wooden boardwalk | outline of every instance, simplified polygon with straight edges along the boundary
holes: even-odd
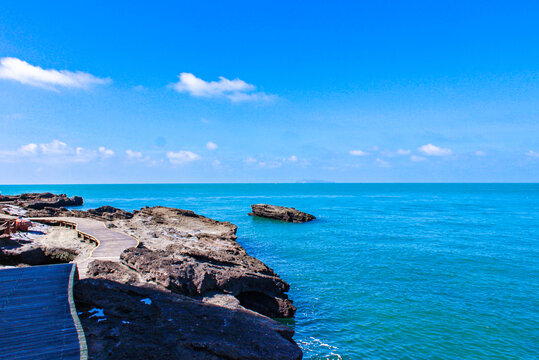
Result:
[[[100,221],[87,218],[65,217],[51,217],[49,218],[30,218],[31,221],[46,223],[61,223],[76,228],[80,235],[90,239],[98,243],[98,246],[87,259],[77,262],[79,274],[79,278],[86,278],[87,274],[88,264],[94,260],[102,260],[119,261],[121,254],[125,249],[138,246],[139,241],[130,236],[123,233],[106,228],[104,223]]]
[[[87,359],[87,349],[84,334],[76,312],[72,294],[76,265],[71,264],[52,265],[4,269],[0,270],[0,359],[10,360],[23,359],[27,360],[48,359],[61,359],[65,360],[78,359]]]

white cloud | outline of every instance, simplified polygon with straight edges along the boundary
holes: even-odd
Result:
[[[283,161],[289,161],[288,159],[284,159],[282,161],[274,160],[259,160],[253,157],[248,158],[243,161],[248,165],[253,166],[257,166],[263,168],[278,168],[282,166],[283,165]]]
[[[138,85],[133,87],[133,90],[137,92],[146,92],[147,90],[148,89],[144,86],[142,85]]]
[[[208,82],[195,76],[191,73],[180,73],[178,82],[172,84],[173,89],[180,93],[187,92],[192,96],[209,98],[216,97],[225,97],[235,102],[246,101],[266,101],[275,98],[262,92],[256,92],[256,87],[239,79],[230,80],[220,76],[218,81],[212,81]]]
[[[380,152],[381,155],[392,158],[398,156],[410,155],[411,154],[411,150],[399,149],[395,151],[393,151],[385,150]]]
[[[475,155],[478,156],[485,156],[486,154],[486,152],[479,150],[475,152]]]
[[[8,57],[0,58],[0,79],[4,79],[16,81],[23,84],[42,88],[50,90],[57,90],[57,87],[74,88],[87,88],[93,85],[109,84],[112,81],[108,78],[100,78],[88,73],[79,71],[73,72],[65,70],[56,70],[52,69],[46,70],[40,67],[31,65],[24,61],[16,58]]]
[[[128,148],[125,152],[128,158],[131,159],[136,160],[141,159],[143,158],[143,154],[141,152],[133,151],[129,149]]]
[[[358,149],[359,150],[350,150],[349,153],[350,155],[357,156],[365,156],[369,154],[363,151]]]
[[[414,155],[413,154],[410,158],[411,161],[418,162],[424,161],[427,159],[424,157]]]
[[[286,159],[286,161],[291,162],[297,162],[298,160],[297,156],[293,155],[290,156],[290,157]]]
[[[396,152],[397,155],[407,155],[411,154],[411,150],[398,149]]]
[[[109,149],[106,148],[102,146],[103,147],[99,147],[98,150],[100,154],[103,158],[109,158],[114,156],[115,154],[115,152],[113,150]]]
[[[32,155],[37,153],[39,149],[38,145],[33,143],[29,143],[31,144],[24,145],[19,148],[18,151],[21,155]]]
[[[208,143],[207,141],[206,147],[207,149],[213,151],[211,150],[216,150],[218,147],[219,146],[215,143],[210,141]]]
[[[526,152],[526,155],[532,157],[539,157],[539,152],[536,152],[532,150],[528,150],[530,151]]]
[[[55,139],[48,143],[37,144],[35,143],[30,143],[22,146],[15,150],[0,151],[0,161],[5,162],[13,162],[23,158],[28,161],[51,164],[64,163],[74,163],[87,162],[96,159],[103,159],[108,158],[114,155],[113,151],[104,147],[100,147],[96,150],[86,149],[82,147],[72,147],[59,140]]]
[[[64,161],[71,162],[87,162],[93,160],[97,157],[97,152],[93,150],[86,149],[81,147],[77,147],[73,153],[72,148],[66,146],[65,151],[59,156],[49,156],[49,161],[56,162]],[[102,155],[101,158],[105,158]]]
[[[270,168],[277,168],[282,166],[282,163],[279,161],[271,161],[267,163],[267,166]]]
[[[170,151],[166,153],[166,156],[170,162],[172,164],[176,165],[183,164],[198,160],[201,158],[199,155],[190,151],[183,150],[179,150],[181,151],[175,152]]]
[[[430,156],[447,156],[452,154],[452,153],[451,149],[438,147],[432,144],[427,144],[422,146],[418,149],[418,150],[423,153]]]
[[[136,151],[130,150],[132,149],[127,149],[125,152],[126,155],[128,160],[131,161],[139,162],[143,162],[147,165],[157,165],[159,161],[152,161],[150,157],[151,156],[145,156],[142,152]]]
[[[51,143],[45,144],[41,144],[40,147],[42,153],[46,155],[60,155],[69,152],[69,150],[66,143],[63,142],[55,139]]]
[[[387,168],[391,166],[389,162],[380,158],[377,158],[376,161],[380,167],[382,167]]]

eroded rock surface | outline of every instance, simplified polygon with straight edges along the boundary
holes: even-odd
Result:
[[[109,221],[117,219],[129,219],[133,217],[132,213],[127,211],[110,206],[101,206],[101,207],[94,209],[87,210],[86,216],[105,220],[109,220]],[[83,216],[85,215],[79,214]]]
[[[127,249],[121,256],[121,263],[138,273],[144,281],[157,284],[175,293],[197,297],[213,297],[217,294],[232,295],[245,307],[270,317],[294,317],[295,309],[286,294],[290,287],[273,270],[257,259],[249,255],[235,240],[236,226],[228,222],[220,222],[198,215],[191,211],[162,207],[142,208],[130,219],[119,219],[112,222],[116,228],[137,238],[142,244],[137,248]]]
[[[86,336],[90,359],[186,359],[199,360],[243,359],[258,360],[285,359],[296,360],[302,358],[302,353],[292,339],[293,331],[288,327],[272,320],[241,309],[233,310],[205,303],[183,296],[153,288],[121,284],[113,281],[100,279],[84,279],[77,283],[74,291],[77,308]]]
[[[252,213],[249,213],[250,216],[255,216],[269,218],[288,222],[299,223],[307,222],[316,219],[316,217],[310,214],[297,210],[292,207],[287,207],[264,204],[251,204],[252,209]]]
[[[27,209],[38,210],[42,210],[46,208],[58,208],[75,206],[79,206],[83,205],[83,198],[79,196],[68,197],[66,194],[62,194],[58,195],[47,192],[45,193],[26,193],[18,195],[6,195],[4,196],[0,195],[0,202],[9,203]]]
[[[51,227],[38,223],[34,223],[28,232],[18,232],[9,236],[7,235],[0,237],[0,265],[20,266],[31,265],[41,265],[59,263],[68,263],[82,258],[86,258],[95,247],[93,243],[83,241],[77,237],[76,231],[70,229]]]

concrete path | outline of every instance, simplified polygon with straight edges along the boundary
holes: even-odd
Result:
[[[120,261],[120,256],[123,251],[128,248],[135,247],[138,245],[138,240],[123,233],[106,228],[104,223],[100,221],[86,218],[66,217],[52,217],[48,218],[29,218],[32,221],[47,223],[59,222],[65,224],[73,224],[81,236],[89,237],[98,243],[98,246],[87,259],[77,262],[79,274],[79,278],[86,278],[87,274],[88,264],[94,260],[101,260]]]
[[[61,359],[66,360],[87,359],[87,347],[83,331],[73,301],[73,283],[76,265],[72,264],[53,265],[0,269],[0,359],[12,360],[19,359],[29,360],[38,359]]]

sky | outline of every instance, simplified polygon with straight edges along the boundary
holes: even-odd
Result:
[[[343,182],[539,182],[539,4],[535,1],[258,1],[137,2],[107,1],[32,2],[20,0],[0,2],[0,184],[97,183],[191,183],[324,181]]]

